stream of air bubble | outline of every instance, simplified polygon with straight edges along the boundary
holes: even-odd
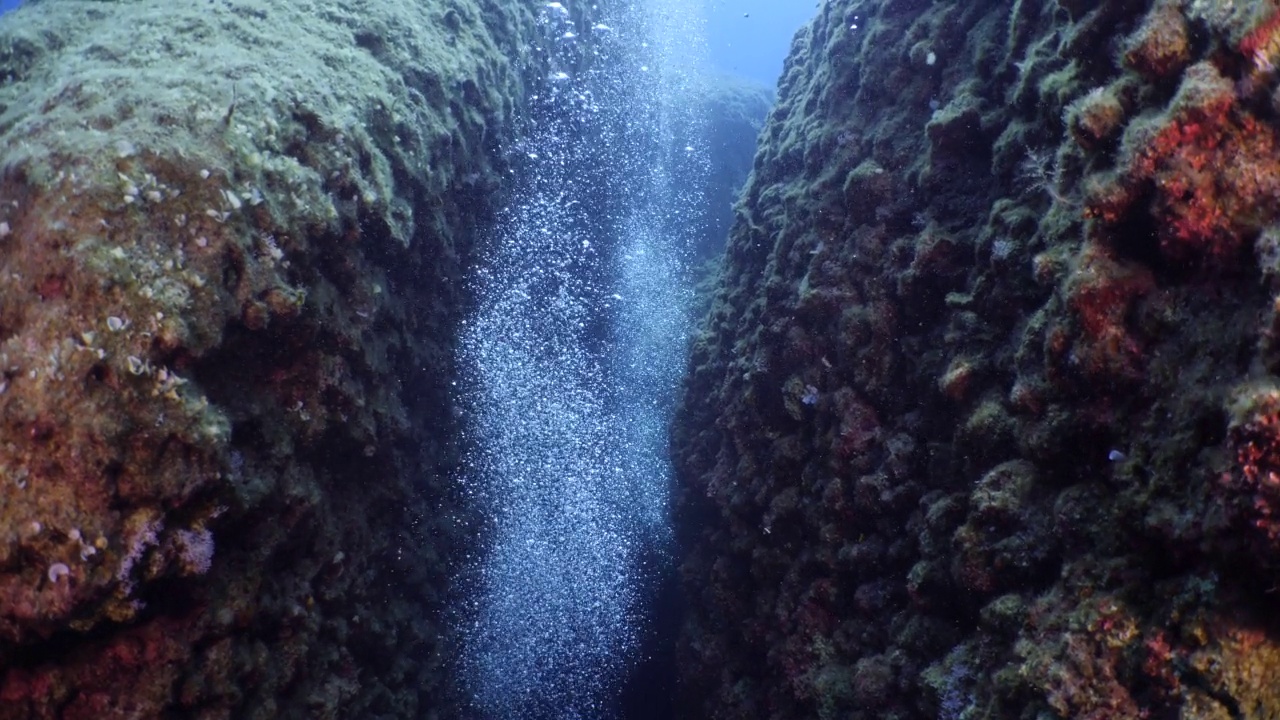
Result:
[[[468,454],[462,485],[485,519],[476,537],[477,562],[461,572],[465,632],[458,660],[460,675],[477,715],[484,718],[605,718],[625,716],[617,697],[640,657],[651,614],[652,584],[670,552],[668,424],[683,365],[689,306],[687,249],[697,232],[699,181],[706,176],[703,131],[697,119],[695,70],[701,65],[701,14],[696,1],[656,0],[605,16],[583,20],[555,1],[539,8],[542,37],[536,47],[549,67],[528,112],[525,137],[511,150],[512,182],[502,211],[469,281],[477,303],[460,336],[458,405],[463,409]]]

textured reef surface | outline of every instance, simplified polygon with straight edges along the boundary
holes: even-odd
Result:
[[[468,0],[424,4],[406,1],[216,0],[212,2],[43,0],[29,3],[0,22],[0,667],[0,718],[305,718],[456,717],[441,668],[450,639],[440,615],[449,563],[468,542],[446,480],[457,453],[447,384],[461,293],[460,268],[505,162],[499,151],[525,95],[521,67],[537,68],[534,4]]]
[[[1214,718],[1280,716],[1280,376],[1280,8],[1274,0],[1125,0],[1097,3],[1074,0],[828,0],[797,39],[736,216],[711,308],[695,343],[676,439],[687,614],[679,647],[686,716],[715,718]]]

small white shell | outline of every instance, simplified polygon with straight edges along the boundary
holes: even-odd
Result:
[[[66,564],[58,562],[51,565],[48,569],[47,576],[50,582],[56,584],[62,577],[70,576],[70,569]]]

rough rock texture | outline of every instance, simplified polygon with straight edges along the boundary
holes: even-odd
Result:
[[[717,295],[696,343],[676,440],[686,558],[682,570],[689,605],[680,650],[686,716],[722,718],[1259,718],[1280,716],[1280,631],[1275,612],[1280,575],[1280,96],[1280,8],[1275,0],[1126,0],[1098,3],[1075,0],[828,0],[794,46],[733,230]]]
[[[447,380],[461,291],[460,266],[503,162],[498,151],[523,100],[522,67],[537,70],[535,3],[464,0],[428,4],[394,0],[215,0],[211,2],[36,0],[0,21],[0,559],[0,718],[354,718],[457,717],[441,666],[449,637],[438,616],[450,562],[464,542],[446,477],[454,456]]]

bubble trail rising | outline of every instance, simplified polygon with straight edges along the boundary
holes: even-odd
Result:
[[[483,718],[609,718],[620,714],[615,701],[645,637],[653,559],[669,551],[667,428],[684,361],[689,297],[685,249],[696,235],[700,180],[706,176],[702,132],[693,100],[701,52],[701,13],[697,1],[656,0],[582,24],[559,2],[541,6],[542,42],[550,69],[527,120],[530,131],[515,157],[516,182],[482,261],[471,279],[478,305],[459,337],[460,392],[469,449],[463,486],[486,516],[476,563],[463,571],[465,636],[458,665],[476,712]]]

